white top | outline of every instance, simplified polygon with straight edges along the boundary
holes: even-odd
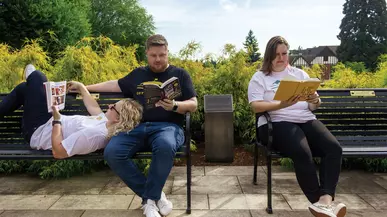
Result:
[[[61,115],[62,129],[63,139],[62,144],[67,152],[68,156],[71,156],[79,154],[87,154],[105,147],[107,143],[107,138],[108,131],[106,125],[107,119],[104,113],[102,113],[96,116],[89,116],[73,115],[71,116]],[[33,134],[30,141],[31,148],[39,150],[41,149],[45,150],[52,149],[51,134],[52,136],[52,118],[37,129]]]
[[[284,77],[289,75],[297,78],[298,79],[308,79],[309,75],[302,70],[294,67],[288,66],[284,71],[278,72],[272,72],[270,76],[266,76],[263,72],[259,71],[255,73],[250,81],[248,89],[248,97],[249,103],[256,101],[276,102],[276,100],[273,100],[275,94],[278,88],[280,82]],[[304,101],[300,101],[293,105],[285,108],[274,111],[270,111],[268,112],[271,117],[272,122],[279,122],[284,121],[296,123],[304,123],[310,120],[316,119],[316,116],[310,111],[308,107],[308,103]],[[258,127],[263,125],[267,123],[265,118],[261,116],[258,121]]]

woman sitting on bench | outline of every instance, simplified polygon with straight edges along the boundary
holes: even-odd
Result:
[[[45,150],[52,149],[53,157],[61,159],[76,155],[87,154],[105,147],[109,138],[121,132],[127,132],[133,129],[140,123],[142,116],[142,106],[137,102],[131,99],[127,99],[121,100],[114,104],[110,105],[108,110],[104,114],[96,100],[92,97],[86,88],[82,83],[72,81],[68,83],[69,85],[68,89],[80,93],[82,97],[84,105],[91,116],[74,115],[70,116],[60,114],[54,105],[52,114],[48,112],[45,89],[43,83],[47,81],[46,76],[32,65],[27,65],[24,71],[24,77],[26,81],[16,86],[0,103],[0,118],[23,106],[22,132],[26,141],[30,144],[31,148],[39,150],[41,149]]]
[[[346,206],[342,203],[335,205],[332,203],[339,178],[341,167],[342,148],[337,140],[330,132],[316,117],[311,111],[317,109],[321,102],[317,93],[310,95],[306,101],[299,101],[299,96],[294,96],[286,101],[277,101],[273,100],[275,94],[278,88],[280,81],[287,76],[292,76],[298,79],[305,79],[309,78],[308,74],[302,70],[289,66],[288,55],[289,45],[285,39],[279,36],[270,39],[267,45],[264,57],[262,68],[252,76],[248,89],[248,97],[250,105],[255,113],[268,112],[272,119],[273,149],[290,158],[293,159],[296,176],[299,184],[302,190],[311,204],[309,208],[313,215],[319,217],[343,217],[346,213]],[[267,145],[268,141],[268,128],[265,117],[261,116],[258,121],[258,134],[262,144]],[[318,179],[313,156],[321,157],[321,165]]]

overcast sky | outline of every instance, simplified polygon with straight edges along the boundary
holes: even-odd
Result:
[[[148,13],[152,14],[157,28],[156,32],[164,35],[168,39],[170,52],[176,53],[189,42],[194,40],[202,45],[202,54],[209,53],[219,54],[226,43],[234,44],[239,49],[243,48],[243,43],[247,34],[250,29],[254,32],[259,44],[260,52],[263,53],[267,42],[272,36],[281,35],[287,39],[292,49],[296,49],[299,46],[306,48],[323,45],[339,45],[340,41],[337,38],[341,21],[343,17],[342,11],[345,0],[140,0],[140,4],[147,9]]]

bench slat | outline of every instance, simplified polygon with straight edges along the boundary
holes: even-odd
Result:
[[[321,108],[328,108],[343,107],[348,108],[354,107],[358,108],[375,107],[387,107],[387,102],[375,102],[369,103],[359,102],[353,103],[355,102],[340,103],[334,102],[336,103],[325,103],[323,102],[321,106]]]
[[[387,119],[387,113],[379,113],[375,114],[363,113],[356,113],[344,114],[340,113],[336,114],[332,113],[333,114],[328,114],[320,112],[315,112],[316,115],[319,120],[330,119],[353,119],[375,119],[380,120],[378,119],[384,120],[382,119]]]

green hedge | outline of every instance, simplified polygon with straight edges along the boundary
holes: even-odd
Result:
[[[103,37],[93,38],[87,36],[73,46],[69,46],[62,52],[57,54],[58,58],[54,60],[49,58],[49,55],[41,48],[39,40],[29,40],[21,50],[15,50],[4,44],[0,44],[0,92],[8,92],[22,81],[23,70],[26,64],[31,63],[46,74],[50,80],[77,80],[86,84],[90,84],[123,77],[133,69],[146,63],[136,61],[136,45],[124,47],[115,44],[109,38]],[[195,61],[186,58],[170,57],[170,63],[186,69],[191,75],[198,97],[199,106],[197,112],[193,113],[192,127],[194,132],[202,133],[204,120],[203,98],[205,94],[233,94],[234,116],[235,144],[248,144],[254,139],[254,117],[247,100],[247,90],[249,81],[260,65],[260,61],[251,64],[245,51],[236,51],[212,61]],[[334,67],[333,78],[325,83],[324,88],[371,87],[385,87],[387,83],[387,55],[381,55],[379,67],[375,73],[365,72],[354,71],[351,64],[339,64]],[[86,166],[83,161],[35,161],[31,163],[22,162],[12,163],[3,161],[0,165],[0,172],[5,173],[23,171],[34,171],[44,178],[48,177],[65,176],[65,177],[86,172],[98,166],[102,163],[90,161]],[[363,163],[383,171],[385,167],[383,162],[378,160],[364,160]],[[313,77],[320,77],[322,70],[321,66],[316,65],[305,70]],[[142,167],[145,171],[149,162],[141,162]],[[346,161],[349,166],[352,161]]]

